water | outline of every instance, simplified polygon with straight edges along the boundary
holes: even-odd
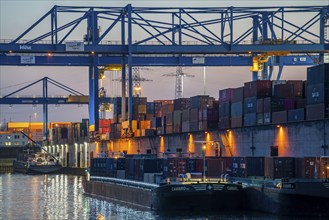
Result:
[[[185,214],[165,216],[160,216],[154,212],[139,210],[135,208],[128,207],[121,204],[117,204],[98,198],[94,198],[84,195],[83,190],[83,177],[67,175],[38,175],[8,174],[0,174],[0,220],[27,220],[31,219],[35,220],[42,219],[56,220],[75,219],[81,220],[86,219],[96,219],[97,215],[101,214],[107,220],[125,220],[172,219],[201,219],[199,220],[214,219],[302,219],[300,218],[286,218],[260,213],[227,213],[213,214],[205,213],[197,215]]]

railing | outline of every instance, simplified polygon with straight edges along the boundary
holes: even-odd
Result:
[[[139,188],[147,190],[151,190],[160,186],[156,184],[147,183],[136,181],[121,179],[107,177],[91,176],[90,179],[91,180],[105,182],[109,182],[121,185],[132,187]]]
[[[312,44],[316,43],[317,44],[320,42],[319,39],[310,39],[309,41],[305,40],[294,40],[294,43],[299,44]],[[114,40],[110,41],[108,40],[104,40],[99,43],[101,45],[122,45],[122,42],[119,40]],[[261,42],[254,43],[250,40],[240,41],[239,45],[267,45],[266,42],[261,43]],[[182,41],[182,45],[210,45],[204,43],[200,41]],[[158,41],[147,41],[140,44],[141,45],[162,45],[162,43]],[[34,43],[35,44],[51,44],[53,43],[49,40],[41,40]],[[0,39],[0,43],[4,43],[7,44],[11,43],[14,39]],[[20,40],[15,43],[17,44],[25,44],[32,40]],[[67,40],[69,41],[64,41],[63,45],[67,42],[82,42],[82,40]],[[171,45],[174,44],[170,41],[164,41],[162,42],[166,45]],[[283,41],[281,44],[278,40],[278,43],[274,45],[286,44],[290,44],[289,41],[285,42]],[[213,43],[215,45],[222,45],[217,42],[218,41],[214,41],[210,43]],[[135,44],[139,42],[139,40],[136,40],[131,43]],[[229,44],[231,42],[227,41],[224,43]],[[178,41],[174,43],[178,46]],[[128,42],[125,42],[125,45],[128,45]]]

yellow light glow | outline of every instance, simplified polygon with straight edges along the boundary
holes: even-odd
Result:
[[[130,153],[132,151],[131,147],[132,149],[131,144],[131,140],[129,138],[128,143],[128,151],[126,152]],[[135,153],[134,151],[133,153]]]
[[[288,129],[281,126],[278,129],[277,135],[276,138],[276,145],[278,146],[279,156],[287,156],[288,154],[289,142],[286,129]]]
[[[228,139],[228,144],[230,148],[230,150],[234,156],[235,155],[237,154],[235,146],[235,138],[232,131],[229,131],[227,135]]]
[[[91,54],[94,54],[96,52],[92,51],[91,50]]]
[[[215,149],[210,147],[209,147],[207,148],[206,149],[206,155],[211,155],[213,150]],[[207,132],[206,137],[206,141],[209,143],[211,140],[211,136],[209,132]]]
[[[165,142],[163,137],[161,135],[160,137],[159,152],[165,152]]]
[[[189,134],[189,137],[188,150],[190,153],[194,153],[195,151],[194,139],[192,134]]]
[[[50,57],[51,55],[52,57],[52,53],[49,52],[47,55]]]

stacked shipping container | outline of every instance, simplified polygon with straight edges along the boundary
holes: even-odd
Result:
[[[328,118],[329,91],[329,64],[323,64],[321,65],[314,66],[307,69],[307,92],[306,90],[307,96],[307,120],[314,120],[319,119]]]
[[[292,178],[325,179],[329,177],[329,158],[323,157],[324,158],[307,157],[303,158],[283,157],[206,157],[205,162],[206,177],[220,178],[224,174],[234,177],[239,177],[244,178],[248,177],[273,179]],[[158,183],[160,179],[173,178],[177,178],[181,174],[190,173],[192,177],[196,177],[201,178],[203,173],[203,158],[162,158],[144,157],[141,155],[127,155],[127,158],[94,158],[91,162],[91,175],[114,177],[123,178],[139,181]],[[157,181],[157,177],[161,177]]]
[[[133,131],[135,136],[146,136],[198,131],[206,130],[234,128],[248,126],[275,124],[306,120],[322,119],[328,117],[329,89],[329,71],[328,64],[323,64],[308,68],[307,77],[307,83],[299,80],[277,81],[261,80],[244,83],[244,87],[223,89],[219,91],[219,97],[218,101],[211,97],[203,95],[173,100],[157,100],[148,103],[146,98],[138,97],[133,97],[133,116],[134,126]],[[111,124],[116,124],[105,128],[100,125],[100,132],[106,131],[110,130],[110,138],[120,138],[120,135],[124,134],[123,130],[128,128],[120,121],[121,113],[121,98],[114,98],[115,105],[118,104],[114,108],[115,116]],[[305,100],[305,92],[307,96]]]

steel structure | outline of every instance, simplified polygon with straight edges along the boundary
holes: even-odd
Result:
[[[11,105],[16,104],[23,104],[34,105],[41,104],[43,107],[43,137],[45,141],[48,133],[48,104],[88,104],[88,100],[87,102],[79,97],[86,97],[85,95],[54,80],[47,77],[45,77],[15,91],[0,98],[0,104],[7,104]],[[40,83],[42,82],[42,97],[11,97],[14,95],[34,85]],[[48,84],[51,84],[58,88],[59,88],[69,93],[68,97],[56,97],[56,98],[48,96]]]
[[[127,68],[129,79],[132,79],[132,66],[251,66],[253,57],[270,52],[285,52],[291,56],[276,58],[271,57],[264,67],[263,78],[269,78],[273,66],[294,65],[312,65],[312,59],[302,54],[317,54],[319,60],[323,62],[323,54],[329,52],[329,41],[325,37],[325,25],[329,15],[329,6],[283,7],[240,7],[174,8],[160,8],[134,7],[130,4],[124,7],[81,7],[55,6],[30,27],[14,40],[2,40],[0,44],[0,65],[12,65],[89,66],[89,87],[90,103],[89,112],[91,129],[98,130],[98,110],[99,106],[97,77],[99,66],[110,64],[121,64],[123,82],[125,82]],[[129,121],[132,117],[132,80],[128,81],[129,96]],[[42,24],[50,21],[48,30],[41,33],[35,30]],[[126,92],[124,86],[122,94],[124,99]],[[252,78],[257,79],[257,71]]]
[[[184,77],[194,77],[194,75],[190,74],[184,73],[181,66],[178,66],[176,69],[176,73],[170,73],[161,75],[164,76],[168,76],[172,77],[172,76],[176,77],[175,86],[175,99],[183,98],[183,95]]]

